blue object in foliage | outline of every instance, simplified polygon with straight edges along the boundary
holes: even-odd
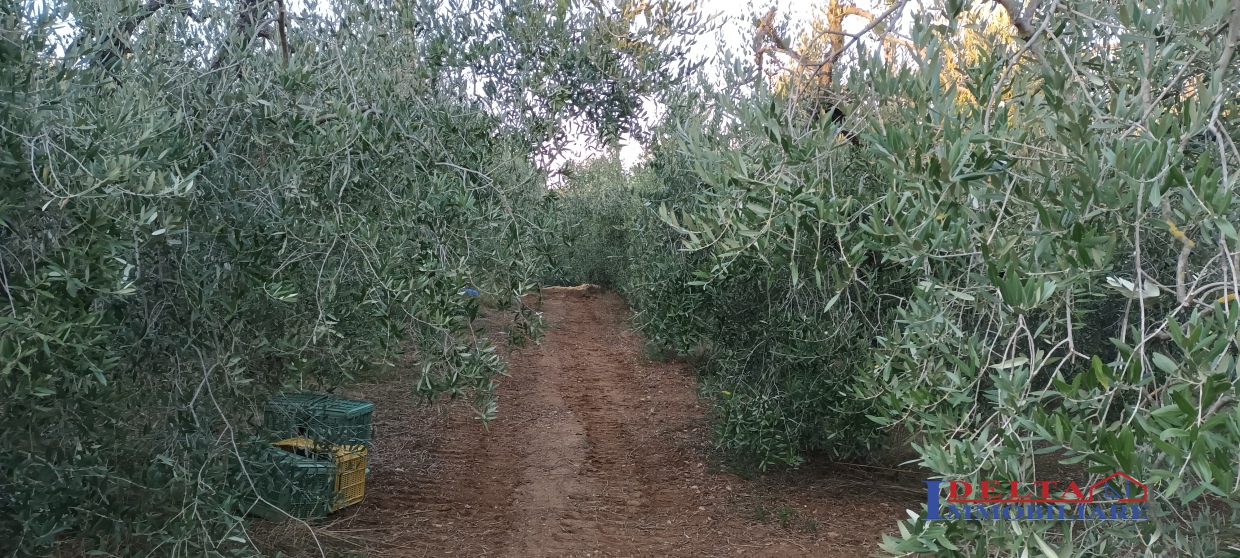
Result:
[[[478,290],[472,287],[464,287],[458,294],[471,297],[477,297],[481,294]]]

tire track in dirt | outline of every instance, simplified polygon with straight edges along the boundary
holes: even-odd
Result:
[[[445,556],[562,557],[731,556],[800,556],[857,557],[873,555],[881,535],[917,501],[902,493],[865,491],[867,480],[830,474],[807,479],[787,476],[770,484],[707,470],[705,411],[696,394],[696,381],[682,366],[640,358],[641,338],[631,330],[624,301],[612,293],[594,294],[582,289],[545,289],[541,309],[549,325],[541,345],[519,349],[510,354],[510,376],[500,384],[500,418],[487,430],[461,405],[444,414],[415,404],[404,379],[358,387],[352,394],[376,402],[375,441],[366,501],[335,515],[314,530],[324,547],[386,557]],[[296,527],[287,528],[279,548],[291,556],[320,554],[308,536],[292,534]],[[754,503],[795,510],[798,523],[782,524],[754,519]],[[863,517],[851,519],[834,513],[844,508]]]
[[[614,297],[573,299],[552,295],[546,302],[546,314],[555,320],[537,358],[542,393],[557,392],[556,402],[569,407],[562,414],[574,420],[546,426],[542,431],[584,434],[579,443],[552,440],[544,447],[542,435],[531,439],[529,456],[523,464],[527,472],[562,466],[566,458],[577,476],[562,484],[536,479],[531,484],[552,490],[565,505],[550,509],[540,507],[546,496],[525,501],[519,488],[514,510],[540,510],[536,520],[515,534],[517,542],[509,556],[609,555],[622,549],[631,555],[658,555],[680,548],[687,538],[657,522],[659,492],[666,493],[672,486],[650,485],[643,458],[648,452],[636,427],[644,425],[643,398],[636,372],[643,368],[637,357],[639,340],[616,320],[626,314]],[[682,503],[692,499],[690,494],[661,494],[665,499]],[[570,446],[573,452],[555,451]],[[691,385],[686,396],[693,397]]]

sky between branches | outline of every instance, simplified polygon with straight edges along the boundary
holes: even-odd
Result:
[[[722,65],[729,55],[737,57],[753,57],[752,44],[755,27],[754,22],[772,7],[777,9],[777,22],[787,22],[786,37],[792,41],[809,27],[815,15],[827,6],[826,0],[701,0],[700,9],[709,14],[713,14],[718,25],[714,32],[696,43],[692,56],[709,60],[702,69],[715,84],[723,79]],[[568,160],[581,162],[604,154],[603,148],[583,136],[576,136],[565,153]],[[625,169],[630,168],[644,157],[642,145],[626,135],[621,141],[620,158]],[[920,4],[920,0],[912,0],[907,3],[898,21],[888,22],[889,29],[907,29],[913,13]],[[886,0],[855,0],[855,5],[876,14],[884,11],[890,6]],[[656,122],[663,116],[662,106],[648,99],[644,106],[649,124]],[[870,22],[860,17],[851,17],[844,20],[844,32],[859,33]]]

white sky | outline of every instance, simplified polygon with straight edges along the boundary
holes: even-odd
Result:
[[[748,55],[753,35],[752,18],[764,15],[774,4],[778,9],[777,18],[790,17],[794,26],[808,24],[814,7],[820,3],[814,0],[795,0],[780,2],[772,0],[700,0],[701,11],[713,16],[720,26],[714,33],[699,38],[691,54],[697,58],[710,58],[728,52],[739,55]],[[627,138],[622,143],[620,157],[624,168],[630,168],[642,158],[644,151],[640,144]],[[662,117],[661,107],[647,100],[644,107],[650,121],[656,121]],[[720,77],[719,66],[709,63],[703,66],[703,70],[711,73],[711,78],[716,80]],[[598,154],[597,150],[585,149],[578,154],[578,160],[590,159]]]

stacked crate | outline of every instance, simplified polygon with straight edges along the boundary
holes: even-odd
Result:
[[[319,394],[280,393],[269,402],[264,411],[264,426],[268,432],[282,438],[260,461],[257,487],[262,498],[280,509],[260,504],[253,510],[259,515],[273,519],[282,519],[286,514],[303,519],[322,517],[329,513],[359,502],[364,498],[373,404]]]
[[[340,446],[331,446],[318,443],[308,438],[300,437],[283,440],[274,444],[278,448],[299,457],[310,459],[318,463],[328,463],[332,465],[332,496],[328,511],[334,511],[359,502],[364,498],[366,472],[367,450],[364,445]]]
[[[261,499],[250,509],[251,513],[273,521],[278,521],[290,516],[300,519],[315,519],[323,517],[330,513],[335,497],[333,491],[337,469],[333,462],[300,456],[275,447],[270,447],[259,456],[248,464],[247,470]]]
[[[272,399],[265,408],[264,423],[268,431],[291,437],[306,437],[321,443],[340,445],[369,445],[373,403],[353,400],[318,394],[292,393],[281,393]]]

